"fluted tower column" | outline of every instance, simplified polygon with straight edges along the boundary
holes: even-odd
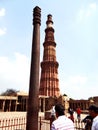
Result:
[[[54,38],[54,30],[53,26],[52,15],[49,14],[47,17],[46,25],[45,34],[45,40],[43,44],[44,48],[43,57],[43,61],[41,63],[41,72],[40,87],[39,94],[45,96],[59,96],[60,94],[59,84],[58,73],[58,67],[59,65],[57,61],[56,60],[56,52],[55,47],[56,49],[56,44]]]
[[[30,79],[29,91],[28,104],[27,117],[27,121],[26,130],[38,130],[38,112],[39,106],[38,102],[39,90],[39,74],[40,58],[40,29],[41,19],[40,21],[41,13],[41,9],[39,7],[35,7],[33,11],[34,11],[33,14],[33,31],[32,46],[31,61]]]

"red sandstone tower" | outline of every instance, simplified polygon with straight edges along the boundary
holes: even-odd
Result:
[[[51,96],[54,97],[54,96],[58,97],[60,94],[59,84],[58,73],[58,67],[59,65],[57,61],[56,60],[56,49],[55,51],[56,45],[54,37],[54,28],[51,26],[53,26],[52,15],[48,15],[47,18],[46,24],[47,26],[45,30],[45,40],[43,44],[44,47],[43,60],[41,63],[41,75],[40,84],[39,95],[47,96]]]

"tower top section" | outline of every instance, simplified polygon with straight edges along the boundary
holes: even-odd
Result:
[[[52,15],[50,13],[47,17],[47,22],[46,20],[47,28],[49,28],[53,26]]]
[[[33,11],[33,25],[38,24],[42,25],[41,24],[41,9],[37,6],[36,6]]]

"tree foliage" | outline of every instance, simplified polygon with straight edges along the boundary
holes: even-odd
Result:
[[[6,91],[1,94],[1,96],[16,96],[18,91],[17,91],[13,89],[7,89]]]

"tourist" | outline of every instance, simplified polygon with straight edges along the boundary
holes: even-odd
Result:
[[[78,107],[76,110],[78,122],[80,122],[81,116],[81,110],[79,106]]]
[[[93,118],[89,115],[88,115],[81,121],[85,123],[85,130],[91,130],[92,124],[92,122]]]
[[[89,113],[90,115],[93,119],[91,130],[98,130],[98,106],[94,105],[91,105],[88,110],[89,110]]]
[[[70,116],[67,118],[70,118],[74,123],[74,113],[73,109],[70,108],[69,112]]]
[[[55,111],[55,106],[52,106],[52,108],[50,118],[50,128],[52,123],[56,118]]]
[[[74,125],[72,121],[72,120],[65,116],[65,109],[63,105],[62,104],[59,104],[55,105],[55,110],[57,119],[56,120],[52,122],[51,129],[52,130],[74,130]]]

